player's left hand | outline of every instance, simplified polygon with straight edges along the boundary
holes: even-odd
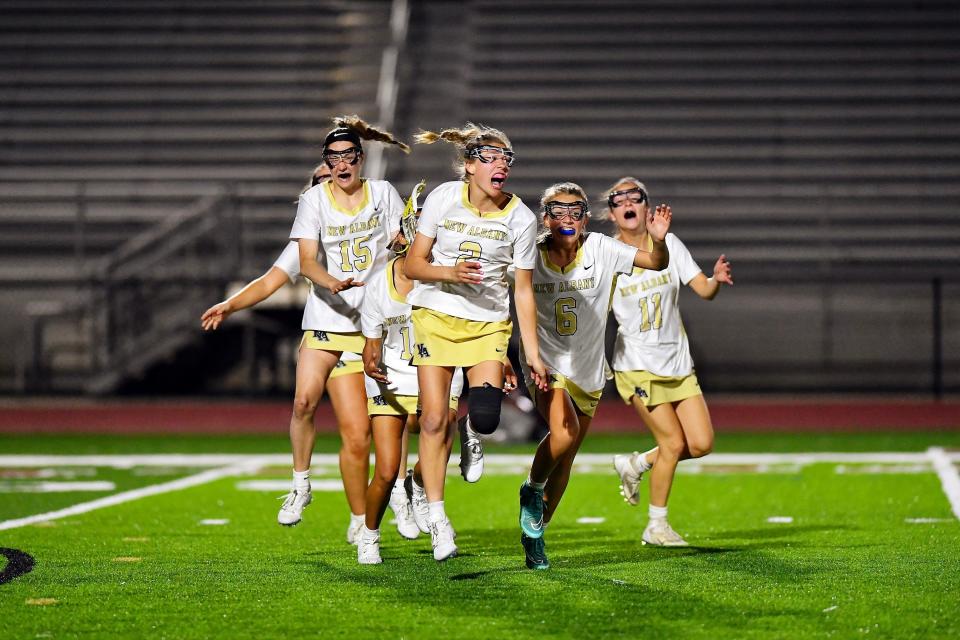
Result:
[[[716,282],[727,284],[731,286],[734,284],[732,277],[732,273],[731,266],[725,255],[722,254],[718,259],[713,270],[713,277]]]
[[[656,207],[655,211],[649,213],[646,223],[647,230],[656,241],[663,241],[669,230],[670,224],[672,220],[672,210],[670,206],[662,203]]]

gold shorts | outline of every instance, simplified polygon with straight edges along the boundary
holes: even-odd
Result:
[[[615,380],[618,393],[626,404],[631,404],[632,397],[636,395],[645,406],[649,407],[671,402],[679,401],[702,394],[695,372],[682,378],[658,376],[645,371],[615,371]]]
[[[305,347],[309,349],[337,352],[348,352],[358,354],[362,354],[365,343],[365,339],[361,332],[340,333],[317,330],[304,331],[301,343],[301,348]]]
[[[455,317],[428,308],[414,307],[411,316],[414,329],[415,341],[412,361],[412,365],[428,365],[458,367],[469,367],[484,361],[492,360],[506,362],[507,358],[507,348],[512,330],[512,322],[508,320],[492,322],[474,321]]]
[[[368,415],[372,416],[381,415],[397,416],[410,415],[418,415],[420,410],[419,397],[408,395],[398,395],[389,393],[368,398]],[[449,404],[451,410],[457,413],[459,405],[459,398],[451,396]]]
[[[566,391],[572,400],[574,405],[579,412],[589,417],[593,417],[598,406],[603,390],[588,392],[584,391],[577,385],[563,375],[556,373],[550,373],[550,379],[549,388],[554,389],[562,389]],[[535,398],[538,391],[533,384],[528,384],[528,391],[531,397]]]
[[[328,377],[331,379],[342,376],[354,374],[362,374],[364,371],[363,362],[360,360],[354,360],[346,361],[339,359]]]

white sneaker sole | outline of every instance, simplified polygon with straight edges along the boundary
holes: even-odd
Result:
[[[628,482],[627,477],[632,471],[629,454],[614,455],[613,461],[615,469],[621,481],[620,486],[620,493],[626,502],[632,506],[637,506],[639,502],[639,490],[635,491],[632,495],[628,495],[626,487]],[[634,484],[639,485],[640,478],[637,478]]]
[[[447,548],[441,547],[435,548],[433,552],[435,561],[441,562],[456,556],[458,552],[458,548],[455,545]]]

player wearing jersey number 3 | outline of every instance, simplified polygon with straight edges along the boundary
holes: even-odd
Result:
[[[667,501],[678,461],[707,455],[712,449],[714,436],[710,416],[695,374],[688,341],[679,313],[678,302],[680,285],[689,285],[702,299],[713,300],[723,283],[733,285],[730,266],[722,254],[714,266],[712,278],[706,278],[682,242],[673,234],[667,234],[666,241],[671,257],[668,268],[660,270],[634,269],[632,274],[618,276],[613,296],[613,310],[619,326],[614,352],[613,366],[618,391],[625,403],[632,404],[654,436],[658,446],[645,453],[615,456],[614,465],[621,481],[621,491],[628,504],[638,503],[638,484],[643,473],[651,469],[649,522],[642,535],[643,543],[660,546],[687,546],[686,541],[667,523]],[[604,195],[610,216],[618,229],[617,238],[639,249],[650,246],[653,230],[648,226],[649,199],[646,187],[634,177],[620,178]]]
[[[464,367],[470,387],[468,413],[473,430],[488,435],[498,427],[505,379],[504,367],[511,330],[507,268],[515,267],[515,304],[528,366],[536,385],[545,389],[546,371],[540,358],[536,326],[536,312],[531,283],[536,260],[537,217],[516,196],[502,190],[515,159],[508,137],[498,130],[469,123],[461,129],[421,133],[416,141],[426,144],[441,140],[454,144],[460,152],[457,164],[461,180],[444,183],[431,192],[425,201],[415,240],[406,261],[406,275],[419,282],[407,299],[413,308],[412,317],[416,341],[412,363],[417,366],[422,407],[420,446],[420,459],[430,515],[434,558],[441,562],[458,552],[444,505],[446,417],[451,376],[456,366]]]
[[[546,190],[541,199],[545,231],[538,245],[538,256],[532,284],[536,301],[539,343],[544,364],[549,371],[549,390],[529,389],[539,411],[548,424],[549,432],[538,446],[527,481],[520,488],[520,512],[521,540],[528,568],[545,569],[550,566],[545,551],[544,532],[556,510],[566,487],[575,456],[588,430],[605,384],[604,339],[609,309],[610,291],[617,274],[630,272],[635,268],[660,269],[667,267],[669,256],[664,240],[672,218],[669,207],[658,208],[655,215],[650,215],[646,223],[653,241],[651,248],[638,249],[601,234],[586,232],[589,213],[586,194],[577,184],[557,183]]]

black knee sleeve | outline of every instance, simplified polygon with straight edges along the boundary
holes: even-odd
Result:
[[[501,406],[503,398],[503,391],[485,382],[482,387],[471,387],[468,402],[468,410],[471,426],[474,431],[484,435],[492,434],[497,428],[500,422]]]

